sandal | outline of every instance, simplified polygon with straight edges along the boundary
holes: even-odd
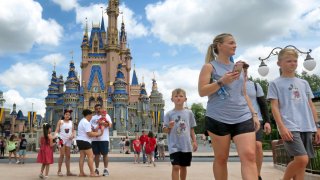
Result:
[[[62,172],[57,172],[58,177],[59,176],[63,176]]]
[[[90,174],[90,177],[101,177],[97,174],[92,174],[94,175]]]
[[[79,174],[78,177],[87,177],[89,175],[83,174]]]

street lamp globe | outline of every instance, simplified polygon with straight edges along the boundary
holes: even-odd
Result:
[[[308,52],[306,59],[304,61],[303,65],[306,70],[311,71],[316,67],[316,60],[315,62],[314,58],[312,58],[309,54]]]
[[[258,73],[262,76],[266,76],[268,74],[269,70],[268,66],[262,61],[260,65],[259,64]]]

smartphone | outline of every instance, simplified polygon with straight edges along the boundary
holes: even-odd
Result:
[[[241,72],[243,68],[243,63],[237,63],[234,65],[233,72],[236,72],[241,73]]]

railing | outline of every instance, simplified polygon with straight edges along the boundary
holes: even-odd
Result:
[[[287,165],[292,159],[287,153],[285,149],[284,148],[283,141],[281,140],[273,140],[272,143],[272,147],[273,159],[274,165],[277,165],[281,166],[286,167]],[[320,145],[318,145],[314,144],[315,156],[315,158],[313,158],[309,159],[309,163],[306,169],[306,172],[314,174],[320,175]]]

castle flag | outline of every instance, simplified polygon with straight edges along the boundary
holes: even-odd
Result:
[[[28,121],[30,128],[33,127],[36,122],[36,112],[29,111],[28,114]]]
[[[0,123],[2,123],[2,119],[4,119],[4,108],[0,108]]]

